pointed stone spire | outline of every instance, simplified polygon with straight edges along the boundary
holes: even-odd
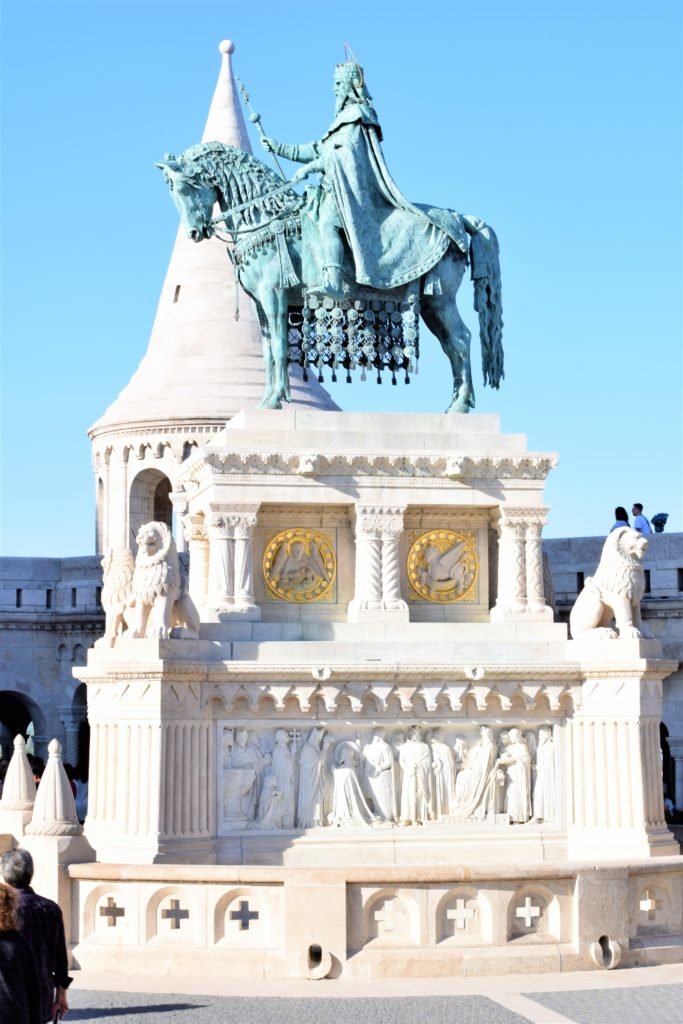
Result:
[[[0,805],[0,811],[29,811],[33,808],[36,795],[36,788],[31,767],[28,761],[25,750],[26,742],[22,735],[16,735],[14,742],[14,751],[6,772]]]
[[[230,59],[235,50],[235,44],[230,40],[224,40],[219,45],[219,51],[222,55],[222,62],[217,85],[213,98],[201,142],[220,141],[227,141],[251,154],[252,150],[239,100],[236,94],[235,84]]]
[[[26,830],[26,835],[41,836],[74,836],[83,834],[83,827],[79,824],[72,790],[61,760],[61,744],[54,738],[48,745],[48,761],[37,791],[32,819]]]
[[[242,291],[239,296],[240,320],[235,321],[236,283],[223,243],[215,238],[196,244],[179,228],[146,354],[128,385],[89,432],[91,437],[113,429],[169,424],[176,430],[182,424],[223,424],[240,410],[257,406],[264,388],[261,331],[250,300]],[[228,39],[220,44],[222,63],[202,140],[224,142],[251,151],[231,66],[234,44]],[[292,402],[316,409],[338,408],[313,377],[306,385],[300,380],[292,379]],[[177,216],[173,210],[169,204],[169,216]]]

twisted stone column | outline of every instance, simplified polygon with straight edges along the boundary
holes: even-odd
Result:
[[[401,596],[401,570],[399,562],[399,547],[401,535],[403,531],[403,511],[386,516],[382,531],[382,607],[391,610],[407,610],[407,604]]]
[[[541,541],[542,528],[547,522],[547,509],[543,508],[529,511],[527,515],[525,548],[526,562],[526,594],[529,614],[535,618],[539,617],[552,619],[552,611],[546,603],[543,576],[543,561]]]
[[[219,612],[232,610],[234,606],[234,529],[221,515],[214,515],[209,524],[209,557],[208,608]]]
[[[349,607],[349,621],[356,621],[367,612],[380,613],[384,611],[407,612],[407,604],[401,599],[400,580],[400,568],[398,556],[400,537],[403,527],[403,508],[356,506],[356,555],[355,596]],[[372,619],[382,619],[382,614],[371,614]]]
[[[234,601],[235,611],[242,612],[251,612],[256,610],[254,595],[253,570],[253,532],[257,522],[256,512],[243,512],[229,516],[234,533]]]
[[[500,519],[494,524],[499,540],[498,571],[498,594],[495,606],[491,612],[491,621],[502,621],[523,616],[527,613],[525,539],[526,529],[526,520],[529,510],[524,508],[512,508],[500,507]]]

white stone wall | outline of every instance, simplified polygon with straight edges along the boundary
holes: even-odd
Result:
[[[72,675],[72,668],[85,664],[88,649],[102,633],[104,622],[99,600],[100,576],[99,559],[93,556],[60,559],[40,558],[0,558],[0,702],[6,694],[16,696],[24,706],[34,724],[35,753],[46,758],[47,744],[52,737],[58,737],[64,749],[64,760],[73,763],[78,751],[78,726],[85,716],[85,695]],[[4,727],[0,740],[4,755],[11,753],[13,736]]]

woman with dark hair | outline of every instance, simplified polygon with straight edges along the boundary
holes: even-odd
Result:
[[[609,532],[621,527],[629,527],[630,525],[628,514],[623,506],[619,506],[615,508],[615,521]]]
[[[14,892],[6,885],[0,882],[0,1024],[42,1024],[41,1017],[37,969],[32,952],[26,940],[17,930],[16,913],[17,898]]]

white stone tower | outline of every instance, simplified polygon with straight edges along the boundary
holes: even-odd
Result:
[[[238,412],[258,405],[264,386],[261,332],[249,298],[240,293],[240,320],[235,321],[236,283],[223,243],[215,239],[197,245],[179,228],[145,357],[125,388],[90,430],[96,486],[96,548],[100,553],[117,546],[132,546],[139,525],[154,518],[171,522],[170,498],[179,468],[194,448],[201,446]],[[226,40],[220,44],[222,62],[202,141],[221,141],[251,151],[230,62],[235,44]],[[292,375],[292,402],[316,410],[338,408],[314,379],[305,384]],[[183,531],[177,530],[178,547],[184,547]]]

